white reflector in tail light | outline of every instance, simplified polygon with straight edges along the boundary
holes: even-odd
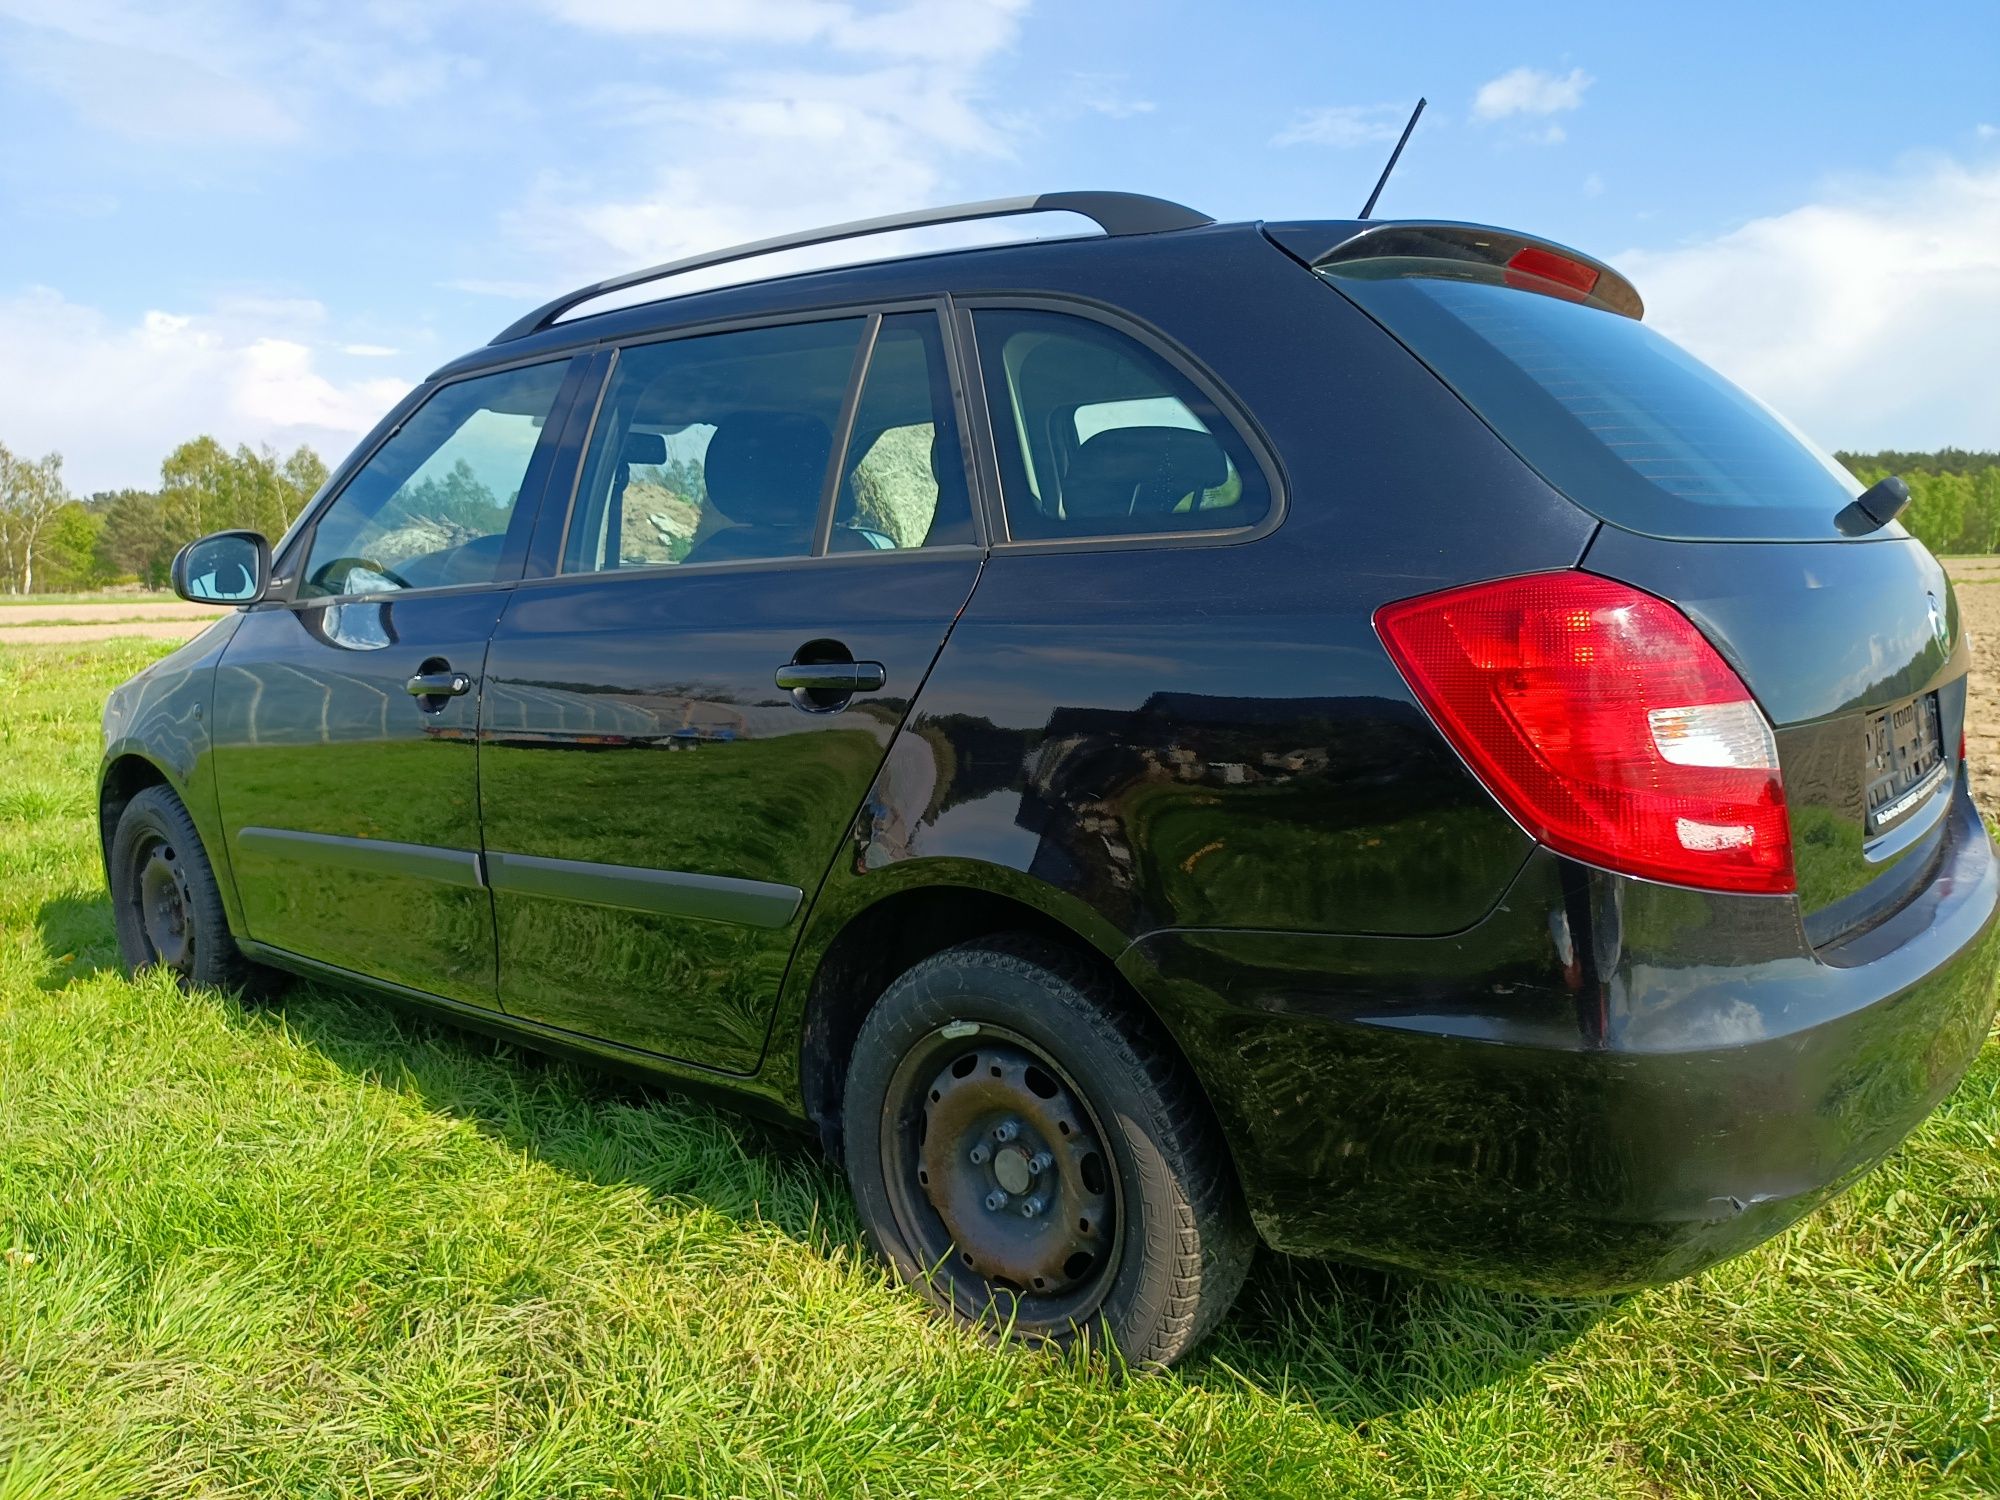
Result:
[[[1732,702],[1683,707],[1650,709],[1647,715],[1654,744],[1664,759],[1678,765],[1778,769],[1774,736],[1757,705],[1746,699]]]
[[[1580,572],[1556,572],[1479,584],[1386,605],[1376,613],[1377,631],[1417,697],[1466,762],[1524,828],[1549,847],[1614,871],[1705,889],[1786,894],[1796,887],[1785,800],[1771,729],[1743,683],[1690,621],[1670,604],[1626,585]]]

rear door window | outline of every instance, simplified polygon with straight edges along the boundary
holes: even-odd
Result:
[[[1767,407],[1643,323],[1619,314],[1486,280],[1423,275],[1359,275],[1328,268],[1320,272],[1421,358],[1535,470],[1573,501],[1614,525],[1669,539],[1819,540],[1840,537],[1833,518],[1862,489],[1854,477]]]
[[[600,406],[564,548],[563,571],[582,572],[810,556],[839,420],[865,319],[854,317],[702,335],[622,349]]]
[[[973,318],[1011,540],[1024,541],[1201,533],[1252,527],[1269,515],[1270,488],[1243,438],[1192,380],[1138,340],[1092,319],[1038,310],[993,308],[976,310]]]
[[[828,550],[840,552],[897,549],[975,543],[973,517],[939,320],[932,312],[885,315],[874,344],[843,467]]]

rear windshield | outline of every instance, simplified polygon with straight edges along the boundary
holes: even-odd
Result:
[[[1390,331],[1453,388],[1528,464],[1575,502],[1614,525],[1668,539],[1836,540],[1835,516],[1863,488],[1846,470],[1752,397],[1645,325],[1618,314],[1489,282],[1330,268],[1320,272]],[[1902,534],[1895,526],[1874,536]]]

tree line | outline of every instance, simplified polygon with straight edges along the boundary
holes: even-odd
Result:
[[[217,529],[250,528],[276,539],[327,479],[327,466],[313,449],[302,445],[282,460],[273,450],[240,445],[232,452],[206,434],[179,445],[163,461],[157,490],[127,489],[75,496],[64,485],[60,453],[32,461],[0,446],[0,593],[78,592],[134,583],[153,589],[166,588],[172,557],[185,542]]]
[[[59,453],[32,461],[0,445],[0,593],[76,592],[135,583],[151,589],[166,588],[171,560],[181,545],[208,532],[241,526],[276,539],[324,483],[328,467],[312,448],[302,445],[282,459],[268,447],[229,449],[205,434],[179,445],[164,460],[156,490],[125,489],[75,497],[64,484]],[[2000,553],[2000,453],[1947,448],[1933,452],[1885,451],[1836,455],[1865,485],[1898,473],[1911,488],[1912,500],[1901,519],[1911,533],[1940,555]]]

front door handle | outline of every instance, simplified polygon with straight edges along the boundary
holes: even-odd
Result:
[[[468,674],[447,669],[420,672],[410,677],[406,684],[406,690],[412,697],[453,697],[465,695],[472,687],[472,679]]]
[[[789,663],[778,668],[775,674],[775,684],[780,689],[797,692],[819,692],[844,695],[881,690],[886,685],[886,672],[882,663],[867,661]]]

